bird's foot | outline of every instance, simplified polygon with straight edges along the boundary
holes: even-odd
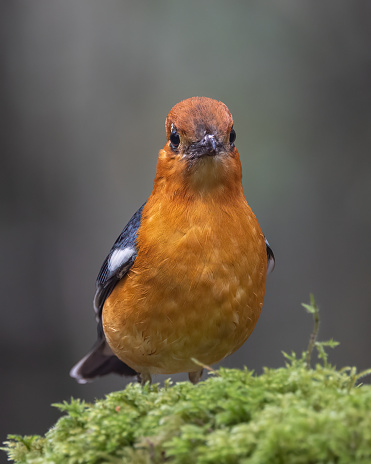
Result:
[[[137,378],[138,382],[140,382],[143,387],[147,382],[150,384],[152,383],[152,379],[150,374],[148,373],[138,373]]]
[[[194,372],[190,372],[188,373],[189,379],[193,384],[197,384],[200,380],[202,376],[203,370],[204,369],[200,369],[200,370]]]

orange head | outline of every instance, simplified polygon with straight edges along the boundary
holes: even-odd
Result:
[[[204,97],[193,97],[180,102],[173,107],[166,118],[166,128],[167,142],[160,152],[155,185],[162,188],[163,192],[173,194],[174,189],[178,192],[182,190],[190,196],[199,194],[225,192],[226,188],[232,189],[236,188],[240,189],[242,176],[239,155],[234,143],[236,136],[233,126],[233,118],[226,105],[219,101]]]

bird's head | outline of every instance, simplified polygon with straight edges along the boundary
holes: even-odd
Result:
[[[174,106],[169,113],[166,119],[166,129],[167,141],[166,148],[170,149],[175,154],[179,154],[190,161],[195,160],[204,156],[213,156],[224,155],[231,152],[235,149],[234,143],[236,136],[233,126],[233,121],[232,116],[227,107],[224,103],[209,98],[201,97],[194,97],[182,101]]]
[[[189,187],[195,192],[205,193],[235,182],[241,184],[241,168],[238,151],[235,146],[236,133],[233,127],[233,118],[226,105],[219,101],[204,97],[193,97],[180,102],[173,107],[166,118],[166,128],[167,142],[159,155],[158,178],[181,181],[184,185]]]

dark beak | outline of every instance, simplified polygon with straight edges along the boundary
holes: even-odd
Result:
[[[217,145],[216,141],[215,136],[208,134],[200,141],[200,146],[210,155],[215,155],[217,150]]]
[[[194,158],[200,157],[206,155],[211,156],[215,156],[219,152],[223,145],[219,143],[215,136],[216,135],[206,134],[201,140],[190,145],[188,152],[191,157]]]

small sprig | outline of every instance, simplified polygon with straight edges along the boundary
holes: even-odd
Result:
[[[319,327],[319,309],[315,301],[313,294],[311,292],[310,297],[310,304],[301,303],[308,313],[313,314],[314,325],[313,330],[310,336],[308,347],[306,353],[306,366],[308,369],[310,368],[312,352],[314,347],[316,343]]]
[[[311,366],[311,360],[313,349],[316,348],[318,353],[318,357],[322,360],[324,367],[328,367],[328,355],[325,350],[325,347],[335,348],[340,343],[332,339],[326,341],[318,342],[317,339],[319,328],[319,324],[320,320],[319,315],[319,310],[318,306],[315,301],[313,294],[310,294],[310,304],[301,303],[308,313],[313,314],[314,325],[313,330],[310,336],[308,347],[306,351],[306,366],[309,370]]]

